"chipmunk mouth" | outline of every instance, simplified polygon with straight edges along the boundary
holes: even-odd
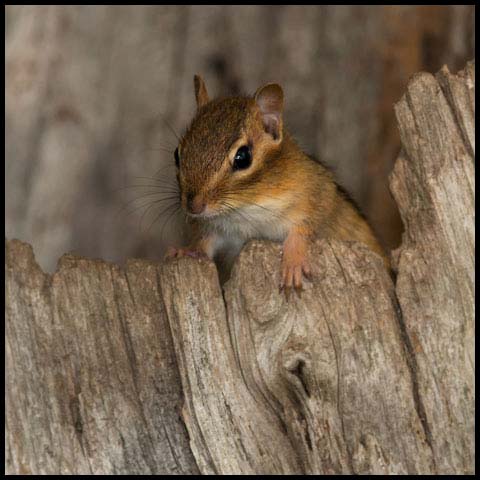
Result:
[[[220,210],[212,208],[211,206],[207,204],[204,209],[204,210],[199,213],[194,213],[190,211],[187,210],[186,212],[189,217],[199,219],[207,219],[217,217],[223,214]]]

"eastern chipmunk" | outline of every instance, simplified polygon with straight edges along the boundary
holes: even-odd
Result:
[[[282,88],[277,84],[268,84],[258,89],[253,97],[235,97],[210,100],[203,79],[195,75],[194,84],[197,112],[174,153],[182,207],[191,221],[193,240],[188,248],[170,248],[166,256],[205,255],[212,259],[223,253],[228,263],[232,263],[247,240],[257,238],[283,242],[282,264],[280,287],[289,291],[291,287],[301,288],[303,275],[308,277],[311,273],[308,257],[308,242],[315,236],[360,241],[382,256],[387,267],[389,262],[370,226],[343,190],[335,182],[332,174],[327,168],[304,153],[284,127],[282,116],[284,98]]]

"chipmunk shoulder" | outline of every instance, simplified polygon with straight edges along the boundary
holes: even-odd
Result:
[[[309,242],[316,236],[361,242],[383,257],[385,264],[389,267],[388,259],[368,222],[335,181],[331,171],[304,153],[284,126],[283,117],[284,96],[282,88],[277,84],[268,84],[260,87],[252,97],[240,96],[210,100],[204,81],[200,76],[194,76],[194,86],[197,108],[196,115],[180,140],[175,156],[182,207],[192,227],[191,244],[185,248],[169,248],[168,256],[206,255],[210,258],[223,257],[230,264],[247,241],[254,238],[283,242],[280,288],[301,288],[303,275],[309,276],[311,272],[308,251]]]

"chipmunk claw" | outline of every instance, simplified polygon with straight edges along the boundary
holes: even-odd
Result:
[[[307,264],[306,264],[302,266],[303,277],[304,276],[307,280],[312,281],[313,279],[313,275],[309,265]]]
[[[310,267],[306,262],[299,263],[301,264],[288,265],[284,263],[282,270],[282,276],[279,288],[279,292],[284,291],[287,302],[288,302],[292,290],[295,290],[297,297],[301,298],[303,289],[302,276],[304,276],[311,281],[312,275]]]
[[[285,284],[280,284],[279,289],[279,293],[284,293],[287,304],[289,301],[292,288],[292,287],[284,285]]]
[[[164,256],[164,259],[175,258],[177,255],[179,249],[169,246]]]
[[[301,294],[303,290],[302,279],[302,272],[304,271],[302,265],[287,266],[285,264],[282,271],[282,277],[279,288],[279,292],[284,291],[287,302],[288,302],[292,290],[294,290],[299,298],[301,298]],[[310,270],[308,268],[307,272],[310,274]]]

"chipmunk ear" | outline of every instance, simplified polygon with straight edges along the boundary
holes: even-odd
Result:
[[[276,140],[280,141],[282,137],[282,123],[283,101],[283,91],[279,84],[271,83],[259,88],[255,94],[255,101],[260,109],[265,130],[268,133]]]
[[[209,98],[205,83],[200,75],[194,75],[194,86],[195,94],[197,105],[197,110],[204,105],[209,102]]]

